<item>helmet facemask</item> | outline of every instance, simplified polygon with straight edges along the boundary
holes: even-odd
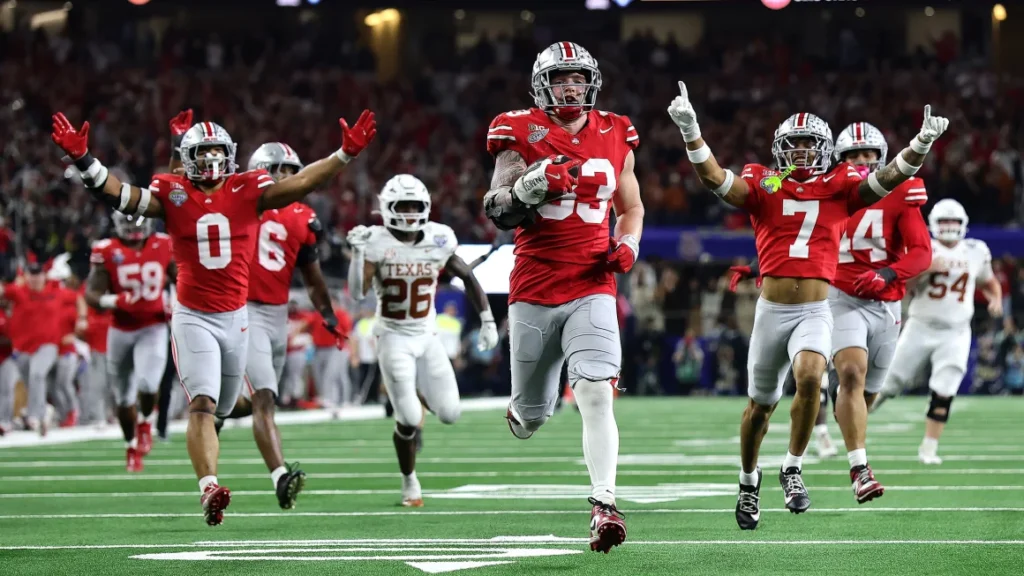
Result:
[[[595,107],[597,94],[600,87],[600,74],[596,69],[592,70],[585,68],[556,68],[541,72],[533,77],[534,99],[545,112],[551,113],[563,120],[572,121]]]
[[[870,148],[852,149],[842,154],[839,159],[852,165],[862,179],[865,179],[884,164],[884,158],[881,150]],[[873,160],[869,153],[874,152]]]
[[[792,167],[791,177],[797,180],[804,180],[816,174],[821,174],[827,172],[832,152],[833,144],[829,138],[807,132],[792,132],[776,138],[773,142],[772,151],[779,169],[783,171]]]
[[[429,222],[430,202],[419,200],[393,200],[386,202],[382,202],[381,213],[387,227],[393,229],[406,232],[418,232]]]
[[[931,223],[931,232],[936,239],[942,242],[957,242],[963,239],[966,234],[966,223],[961,219],[949,217],[944,217],[938,219]]]
[[[234,161],[234,144],[209,143],[211,144],[200,144],[186,148],[182,146],[182,162],[186,170],[186,174],[190,180],[206,182],[214,182],[234,173],[237,167]]]
[[[123,214],[119,212],[115,212],[112,216],[114,231],[117,237],[125,241],[134,242],[143,241],[151,235],[153,230],[151,220],[143,217],[134,218]]]

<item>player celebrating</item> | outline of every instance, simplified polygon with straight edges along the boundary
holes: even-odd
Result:
[[[762,473],[757,465],[758,453],[770,417],[779,400],[786,372],[792,367],[798,388],[791,406],[790,446],[779,474],[787,508],[794,513],[806,512],[811,503],[801,475],[802,456],[810,440],[818,410],[820,383],[831,351],[832,315],[826,298],[838,264],[841,226],[845,220],[863,206],[874,204],[918,171],[933,141],[945,131],[949,120],[932,116],[926,105],[921,131],[893,162],[861,179],[853,165],[842,164],[828,174],[834,144],[828,124],[814,114],[798,113],[785,120],[775,132],[772,151],[781,173],[757,164],[746,164],[739,179],[730,170],[722,169],[704,141],[684,83],[679,82],[680,92],[667,109],[685,139],[688,156],[702,182],[720,199],[751,214],[764,288],[757,305],[748,361],[748,403],[741,422],[741,472],[735,519],[742,529],[755,529],[760,518],[759,495]]]
[[[495,158],[495,172],[483,205],[488,216],[501,230],[515,229],[515,264],[510,279],[509,310],[512,392],[506,419],[515,437],[527,439],[552,415],[558,395],[560,372],[564,361],[568,363],[568,378],[583,420],[583,449],[592,485],[591,550],[606,552],[626,539],[626,525],[614,502],[619,438],[612,403],[622,361],[615,300],[615,273],[627,273],[637,260],[644,213],[634,169],[634,150],[640,140],[629,118],[593,109],[603,81],[596,61],[586,49],[572,42],[559,42],[538,53],[531,76],[535,108],[498,114],[487,133],[487,149]],[[614,237],[609,234],[610,207],[617,215]]]
[[[912,382],[924,365],[930,361],[931,371],[929,382],[931,396],[926,418],[925,435],[918,451],[918,459],[925,464],[941,464],[942,460],[937,454],[938,441],[948,420],[950,407],[964,377],[970,352],[972,334],[970,324],[974,311],[974,298],[976,282],[989,303],[988,310],[993,317],[1002,317],[1002,293],[1000,284],[992,271],[990,250],[982,240],[966,239],[968,217],[962,205],[951,199],[943,199],[935,204],[928,217],[929,229],[933,237],[932,246],[933,257],[926,283],[920,281],[914,288],[908,312],[910,316],[896,345],[894,361],[872,411]]]
[[[248,345],[248,323],[245,303],[248,295],[249,272],[262,212],[289,206],[337,174],[371,142],[376,132],[373,113],[366,110],[352,128],[341,118],[342,146],[337,152],[308,166],[294,176],[277,182],[263,170],[236,173],[235,144],[226,130],[211,122],[200,122],[188,130],[174,152],[180,155],[185,174],[159,174],[146,189],[123,183],[88,152],[88,122],[77,131],[62,113],[54,114],[52,140],[64,150],[81,173],[85,186],[96,198],[120,212],[137,217],[163,218],[172,241],[177,269],[177,305],[171,321],[172,351],[181,381],[189,400],[189,421],[186,437],[188,452],[198,478],[205,519],[209,525],[219,525],[230,499],[230,490],[217,484],[216,471],[219,445],[214,426],[214,414],[228,415],[241,389]]]
[[[86,302],[95,309],[112,311],[112,324],[107,334],[107,380],[112,386],[118,417],[126,444],[127,471],[140,473],[143,468],[142,457],[150,452],[152,445],[152,426],[157,393],[166,367],[168,330],[165,308],[164,289],[168,279],[175,276],[171,239],[165,234],[152,232],[152,221],[133,222],[123,213],[114,212],[112,217],[114,236],[94,243],[90,259],[91,265],[85,293]]]
[[[368,287],[364,280],[371,277],[378,300],[376,326],[378,359],[384,383],[393,406],[396,424],[393,439],[402,475],[402,506],[423,507],[421,487],[415,473],[416,431],[422,416],[421,398],[443,423],[453,424],[460,416],[459,393],[452,365],[439,339],[435,337],[435,313],[434,301],[437,279],[442,269],[463,280],[468,294],[481,319],[481,349],[489,350],[498,344],[497,328],[484,291],[465,262],[455,254],[457,241],[451,227],[429,221],[431,201],[429,193],[423,183],[413,175],[401,174],[390,179],[380,193],[379,200],[383,226],[357,226],[348,233],[348,241],[354,251],[348,274],[349,291],[357,299],[364,297]],[[418,370],[425,370],[427,378],[416,379]]]
[[[305,481],[305,473],[295,465],[286,468],[282,454],[280,435],[274,421],[275,403],[287,353],[289,290],[294,269],[298,267],[308,288],[311,301],[320,313],[327,330],[338,335],[338,320],[333,312],[329,293],[319,265],[318,242],[323,228],[315,213],[305,204],[295,203],[286,207],[267,211],[262,214],[258,237],[257,257],[251,263],[248,302],[250,329],[246,376],[250,388],[254,438],[268,468],[281,509],[292,509]],[[295,175],[303,166],[297,154],[284,143],[265,143],[254,152],[249,161],[248,170],[265,170],[278,182]]]

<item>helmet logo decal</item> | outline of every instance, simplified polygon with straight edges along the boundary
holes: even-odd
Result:
[[[561,42],[560,44],[562,55],[565,60],[576,60],[576,53],[573,46],[572,42]]]

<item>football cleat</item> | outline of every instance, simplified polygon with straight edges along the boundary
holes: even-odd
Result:
[[[780,470],[779,476],[779,480],[784,492],[785,504],[787,509],[796,514],[802,513],[809,509],[811,503],[807,491],[803,482],[800,469],[795,467],[791,467],[784,470]]]
[[[276,494],[281,508],[287,510],[293,508],[298,495],[304,487],[305,479],[305,474],[299,467],[297,462],[287,466],[287,473],[279,478],[276,487]]]
[[[230,503],[230,489],[215,484],[211,484],[206,487],[201,497],[201,503],[207,524],[211,526],[216,526],[221,524],[223,520],[223,511],[227,508]]]
[[[608,553],[614,547],[623,543],[626,538],[626,527],[623,514],[618,510],[614,504],[606,504],[594,498],[589,498],[589,503],[593,505],[590,526],[590,547],[592,551]]]
[[[401,506],[406,507],[419,508],[424,506],[421,487],[417,479],[403,476],[402,481],[402,497]]]
[[[527,431],[515,417],[511,411],[511,406],[507,410],[506,417],[511,433],[516,437],[523,440],[529,439],[532,435],[532,432]],[[517,427],[521,431],[517,432]]]
[[[940,465],[944,461],[937,454],[935,450],[929,450],[921,446],[918,451],[918,459],[922,464],[931,465]]]
[[[742,530],[752,530],[757,528],[760,516],[759,503],[759,492],[763,475],[760,468],[756,468],[758,481],[756,485],[752,486],[740,483],[735,513],[737,523]]]
[[[400,506],[406,507],[417,508],[423,508],[424,504],[422,497],[414,498],[416,497],[405,497],[404,495]]]
[[[151,425],[149,422],[143,422],[136,425],[136,436],[138,444],[138,449],[141,455],[145,456],[149,454],[152,448],[153,439]]]
[[[819,458],[824,459],[832,458],[838,454],[838,449],[827,430],[817,434],[815,445]]]
[[[144,467],[142,459],[142,455],[138,449],[128,447],[126,453],[126,470],[129,472],[142,472]]]
[[[77,426],[79,420],[78,411],[74,409],[72,409],[59,424],[59,428],[64,428],[73,427]]]
[[[859,505],[884,495],[884,488],[875,478],[869,465],[856,466],[850,470],[850,475],[852,483],[852,488]]]

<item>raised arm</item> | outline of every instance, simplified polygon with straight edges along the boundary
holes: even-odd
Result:
[[[679,128],[686,143],[687,155],[703,185],[730,205],[740,208],[745,206],[750,190],[749,184],[743,179],[737,178],[732,171],[721,167],[701,135],[695,112],[689,99],[685,83],[679,81],[680,95],[675,97],[668,109],[668,113]]]
[[[497,329],[493,314],[490,308],[486,293],[481,286],[470,268],[462,258],[453,254],[445,265],[445,269],[453,275],[463,281],[468,296],[479,314],[481,322],[481,328],[477,348],[483,351],[492,349],[497,345],[498,341]]]
[[[293,176],[280,180],[265,188],[260,199],[259,212],[277,208],[282,208],[302,199],[308,194],[334,177],[373,140],[376,134],[376,126],[374,113],[365,109],[353,127],[349,128],[345,119],[339,119],[343,137],[342,146],[335,153],[306,166]]]
[[[948,127],[949,119],[931,115],[930,105],[925,105],[924,110],[924,117],[921,129],[911,142],[888,164],[872,173],[858,187],[859,196],[865,205],[870,205],[885,197],[899,185],[916,174],[921,167],[934,141],[940,137]]]
[[[352,257],[349,265],[348,278],[348,285],[350,294],[358,302],[365,297],[368,287],[365,279],[372,278],[376,273],[376,263],[366,260],[366,246],[371,234],[371,229],[360,225],[349,231],[347,239],[352,249]]]
[[[192,109],[188,109],[181,112],[169,121],[169,126],[171,134],[171,155],[168,168],[171,173],[176,173],[183,169],[183,165],[181,160],[180,147],[182,138],[186,132],[190,129],[193,124],[193,113]]]
[[[130,216],[163,217],[164,211],[158,199],[152,196],[150,188],[141,188],[122,182],[89,153],[88,146],[89,123],[85,122],[80,130],[76,130],[62,113],[59,112],[53,116],[53,130],[51,138],[66,154],[79,172],[86,188],[95,198],[113,209]]]

